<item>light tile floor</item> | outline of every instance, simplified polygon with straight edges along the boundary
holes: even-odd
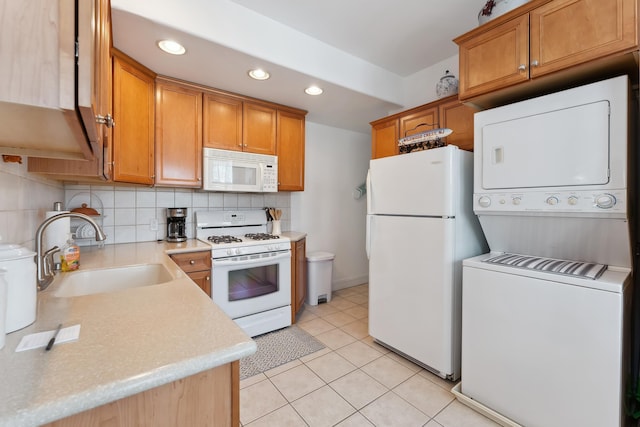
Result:
[[[444,380],[375,343],[368,333],[368,287],[366,284],[334,292],[330,302],[316,306],[306,305],[298,316],[297,325],[325,344],[326,348],[279,367],[241,381],[240,400],[240,417],[242,425],[248,427],[263,427],[334,426],[347,427],[374,426],[413,427],[497,427],[496,423],[458,402],[450,390],[456,383]]]

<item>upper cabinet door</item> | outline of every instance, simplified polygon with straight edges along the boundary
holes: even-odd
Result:
[[[156,84],[156,185],[164,185],[182,187],[201,187],[202,178],[202,92],[170,81],[166,79],[157,79]]]
[[[459,48],[460,79],[459,94],[459,99],[465,99],[500,88],[529,80],[529,15],[525,15],[506,22],[481,34],[460,43]]]
[[[372,122],[372,159],[373,159],[396,155],[398,154],[399,121],[396,117],[392,119]]]
[[[282,110],[278,110],[277,115],[278,134],[277,141],[278,167],[278,191],[304,191],[304,185],[305,140],[305,115]]]
[[[277,109],[263,104],[246,101],[243,104],[243,151],[261,154],[276,155],[276,149]]]
[[[464,150],[473,151],[474,147],[474,115],[475,111],[473,108],[459,102],[457,98],[454,98],[449,101],[439,105],[439,119],[440,127],[450,129],[454,132],[445,138],[446,144],[455,145]]]
[[[204,94],[203,147],[242,151],[243,106],[242,100],[238,98],[224,95],[204,92]]]
[[[555,0],[530,12],[531,40],[530,77],[535,77],[626,50],[634,49],[637,45],[636,2],[632,0]]]
[[[116,54],[113,59],[114,94],[113,103],[114,119],[117,124],[114,128],[113,157],[113,181],[144,184],[154,184],[154,81],[155,75],[146,70],[141,66],[123,55]]]
[[[438,109],[437,107],[430,107],[402,117],[400,119],[400,138],[402,138],[441,127],[439,124]]]
[[[2,43],[0,65],[0,115],[2,122],[0,129],[0,143],[5,154],[29,155],[48,158],[93,160],[96,148],[99,143],[94,115],[88,114],[78,115],[82,106],[92,110],[95,49],[92,29],[95,27],[94,2],[82,1],[80,11],[76,11],[76,3],[72,0],[32,0],[26,1],[0,0],[0,39]],[[76,43],[76,23],[81,36],[82,45]],[[76,91],[76,46],[78,50],[78,78]],[[79,100],[88,104],[78,105]],[[84,124],[81,119],[88,119]],[[90,131],[85,133],[85,126]]]

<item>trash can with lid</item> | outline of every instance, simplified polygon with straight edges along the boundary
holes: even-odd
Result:
[[[307,303],[314,306],[323,301],[330,302],[332,293],[332,272],[333,260],[335,256],[333,253],[319,251],[315,252],[309,252],[306,257],[307,261],[307,278],[308,288],[306,300]]]

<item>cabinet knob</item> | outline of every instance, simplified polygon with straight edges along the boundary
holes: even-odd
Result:
[[[539,64],[538,60],[534,60],[531,62],[531,66],[533,67],[537,67]]]
[[[210,281],[210,276],[206,276],[205,280],[208,281]]]
[[[195,261],[193,260],[191,260],[189,261],[190,265],[194,265],[195,263]]]
[[[525,71],[526,69],[526,65],[524,64],[520,64],[518,68],[519,71]]]

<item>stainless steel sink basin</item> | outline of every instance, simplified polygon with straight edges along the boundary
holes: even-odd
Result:
[[[108,293],[136,287],[148,286],[167,282],[174,279],[167,269],[161,264],[144,264],[142,265],[136,265],[101,269],[83,270],[67,273],[60,279],[60,283],[56,288],[53,295],[57,297],[71,297],[101,293]]]

